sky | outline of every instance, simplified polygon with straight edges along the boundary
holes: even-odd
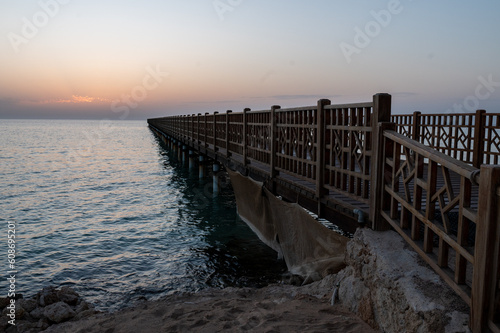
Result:
[[[329,98],[333,104],[371,101],[374,94],[384,92],[392,95],[392,114],[409,113],[417,110],[427,113],[457,113],[485,109],[489,112],[500,112],[500,0],[467,1],[463,0],[360,0],[356,1],[324,0],[145,0],[141,1],[127,0],[0,0],[0,118],[61,119],[141,119],[178,114],[188,114],[230,110],[239,111],[246,107],[256,110],[268,109],[273,105],[288,107],[315,105],[318,99]]]

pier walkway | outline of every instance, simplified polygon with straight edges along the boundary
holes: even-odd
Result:
[[[500,152],[500,114],[487,113],[483,110],[466,114],[425,114],[391,115],[391,95],[377,93],[370,102],[334,105],[328,100],[320,100],[315,106],[281,109],[278,105],[266,110],[187,115],[148,119],[149,126],[171,148],[177,150],[180,156],[193,159],[196,155],[202,164],[206,158],[263,182],[270,191],[288,201],[295,202],[340,226],[345,231],[353,231],[362,223],[376,230],[395,229],[471,308],[471,327],[474,332],[492,331],[500,333],[500,272],[500,168],[499,164]]]

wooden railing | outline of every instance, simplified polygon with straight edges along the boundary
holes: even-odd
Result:
[[[478,172],[476,168],[448,156],[393,131],[389,130],[383,132],[383,143],[385,147],[383,172],[384,176],[384,186],[381,194],[382,198],[381,217],[390,224],[470,306],[470,281],[466,281],[467,269],[472,269],[474,262],[474,239],[471,235],[471,227],[477,223],[477,209],[472,207],[473,195],[473,187],[477,186],[476,179]],[[458,183],[453,183],[451,179],[457,179]]]
[[[481,180],[479,188],[480,195],[479,199],[477,223],[475,255],[474,256],[475,261],[474,265],[470,321],[473,333],[489,331],[493,332],[500,332],[500,288],[499,284],[500,278],[500,166],[483,165],[481,168]]]
[[[475,113],[453,114],[422,114],[418,111],[408,115],[393,115],[392,120],[396,125],[397,131],[402,134],[429,147],[433,148],[454,158],[472,165],[478,168],[483,164],[499,164],[500,158],[500,114],[487,113],[483,110],[479,110]]]
[[[340,105],[325,107],[325,171],[324,185],[328,190],[339,191],[347,195],[351,195],[364,202],[369,202],[371,177],[370,174],[372,159],[372,137],[373,133],[372,122],[372,103],[360,104],[352,107]]]
[[[443,114],[423,115],[419,112],[406,115],[390,115],[391,96],[387,94],[376,94],[372,102],[340,105],[330,105],[330,100],[320,100],[316,106],[281,109],[278,105],[266,110],[204,114],[148,119],[149,124],[156,130],[201,153],[210,151],[218,158],[234,161],[248,168],[259,166],[272,181],[286,175],[298,181],[308,183],[318,203],[333,193],[339,193],[345,197],[369,205],[369,219],[374,230],[395,229],[471,308],[471,327],[475,333],[488,329],[499,332],[500,312],[500,167],[488,165],[498,163],[500,154],[500,114],[488,114],[481,110],[475,113],[455,115]]]
[[[383,186],[380,190],[380,213],[379,218],[386,222],[404,238],[471,308],[471,327],[473,332],[500,331],[500,291],[498,282],[500,277],[500,166],[483,165],[480,170],[466,163],[457,160],[394,131],[395,124],[382,124],[383,130]],[[382,221],[376,221],[381,226]]]
[[[242,112],[231,112],[167,117],[147,120],[151,125],[167,133],[175,139],[196,147],[204,147],[216,151],[224,151],[225,156],[239,156],[244,165],[251,165],[257,162],[267,166],[270,178],[279,175],[289,175],[313,184],[312,190],[318,199],[330,191],[335,191],[369,204],[372,161],[372,137],[375,123],[371,120],[389,120],[391,95],[386,94],[376,94],[372,102],[336,105],[330,105],[330,100],[320,100],[316,106],[282,109],[277,105],[268,110],[254,111],[246,109]],[[374,105],[381,106],[374,109]]]

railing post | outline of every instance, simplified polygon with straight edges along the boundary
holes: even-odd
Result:
[[[184,144],[186,141],[186,115],[183,115],[181,118],[181,128],[182,130],[181,135],[181,139]]]
[[[412,132],[412,139],[418,142],[420,142],[420,135],[421,117],[421,113],[420,111],[416,111],[413,113]]]
[[[188,155],[189,153],[189,169],[190,171],[194,169],[195,163],[195,156],[194,152],[190,149]]]
[[[191,133],[192,125],[192,118],[190,113],[189,115],[187,115],[186,127],[187,129],[187,142],[190,146],[192,139],[192,131]]]
[[[195,140],[194,137],[194,119],[195,115],[193,114],[191,115],[190,116],[190,137],[191,145],[194,145]]]
[[[200,135],[200,123],[201,115],[203,114],[199,113],[198,112],[197,123],[197,138],[198,150],[201,144]]]
[[[276,116],[275,114],[276,110],[280,109],[281,107],[277,105],[271,106],[270,117],[270,173],[270,177],[273,185],[275,182],[275,178],[277,174],[276,167],[276,161],[277,145],[276,141],[277,127]],[[274,189],[274,184],[273,187]]]
[[[323,214],[323,205],[321,202],[322,197],[328,192],[324,189],[325,154],[325,130],[326,132],[325,123],[325,106],[330,105],[331,101],[327,99],[322,99],[317,102],[317,133],[316,137],[317,142],[316,163],[316,195],[318,199],[318,210],[317,214],[320,218]]]
[[[198,158],[199,160],[199,178],[202,179],[205,177],[206,170],[205,163],[205,158],[204,156],[200,154]]]
[[[243,134],[242,142],[243,150],[242,148],[243,158],[243,165],[245,166],[248,164],[247,155],[247,112],[251,111],[250,110],[250,108],[245,108],[243,112],[243,131],[242,136]]]
[[[384,188],[384,163],[385,149],[383,132],[390,128],[394,129],[394,123],[387,124],[380,124],[391,122],[391,94],[379,93],[373,96],[373,100],[372,131],[372,148],[371,171],[370,218],[373,230],[386,230],[390,228],[388,223],[381,217],[381,212],[383,205],[388,204],[383,202],[382,196]]]
[[[482,163],[483,165],[484,155],[484,148],[485,132],[483,120],[483,117],[486,112],[485,110],[477,110],[475,115],[474,138],[473,162],[473,166],[479,169]]]
[[[500,166],[482,165],[480,171],[478,211],[476,229],[476,233],[473,276],[471,292],[471,309],[470,324],[471,328],[474,333],[487,332],[488,320],[492,310],[491,306],[495,297],[496,281],[496,273],[498,270],[498,259],[500,231],[498,227],[500,220],[499,198],[500,194]]]
[[[218,148],[217,150],[217,114],[220,112],[215,111],[213,115],[213,132],[214,148],[214,152],[217,152]]]
[[[183,144],[182,146],[182,142],[179,138],[179,140],[177,140],[177,157],[178,161],[182,161],[182,150]]]
[[[186,141],[187,134],[186,133],[186,115],[183,115],[181,119],[182,125],[182,135],[181,137],[184,144]]]
[[[218,174],[220,170],[220,164],[216,162],[214,162],[213,165],[213,196],[215,197],[219,194],[220,186],[220,179]]]
[[[182,147],[182,164],[186,164],[187,161],[188,147],[186,144],[183,144]]]
[[[232,113],[232,111],[231,110],[227,110],[226,113],[226,138],[225,136],[226,142],[226,156],[228,159],[231,155],[229,148],[230,142],[230,138],[229,134],[230,128],[230,120],[229,122],[230,113]]]
[[[206,149],[208,147],[208,143],[207,136],[208,130],[207,117],[209,113],[207,111],[204,116],[204,145]]]

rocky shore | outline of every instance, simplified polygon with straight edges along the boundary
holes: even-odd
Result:
[[[135,332],[238,332],[242,331],[271,332],[375,332],[372,328],[355,315],[339,304],[331,305],[331,278],[303,287],[282,284],[269,286],[261,289],[245,288],[210,289],[195,293],[180,293],[168,296],[158,301],[142,301],[129,308],[113,313],[98,313],[72,290],[66,287],[60,289],[46,288],[31,299],[17,299],[16,326],[12,326],[3,320],[0,331],[11,332]]]
[[[64,322],[70,320],[76,321],[93,315],[97,313],[92,306],[83,299],[70,287],[64,286],[59,289],[54,287],[47,287],[30,298],[24,299],[21,295],[17,295],[17,299],[4,298],[0,298],[0,309],[2,309],[2,316],[0,320],[0,332],[37,332],[44,331],[52,325]]]
[[[235,332],[244,331],[267,332],[468,332],[468,307],[404,242],[395,232],[375,232],[369,229],[359,229],[348,244],[345,255],[346,268],[334,275],[329,275],[319,281],[303,286],[284,284],[271,285],[260,289],[244,288],[209,289],[196,293],[177,293],[155,301],[142,301],[128,308],[112,313],[99,313],[70,288],[45,288],[33,298],[16,300],[16,327],[10,326],[7,321],[9,299],[0,299],[3,314],[0,324],[0,331],[13,332],[82,332]]]

